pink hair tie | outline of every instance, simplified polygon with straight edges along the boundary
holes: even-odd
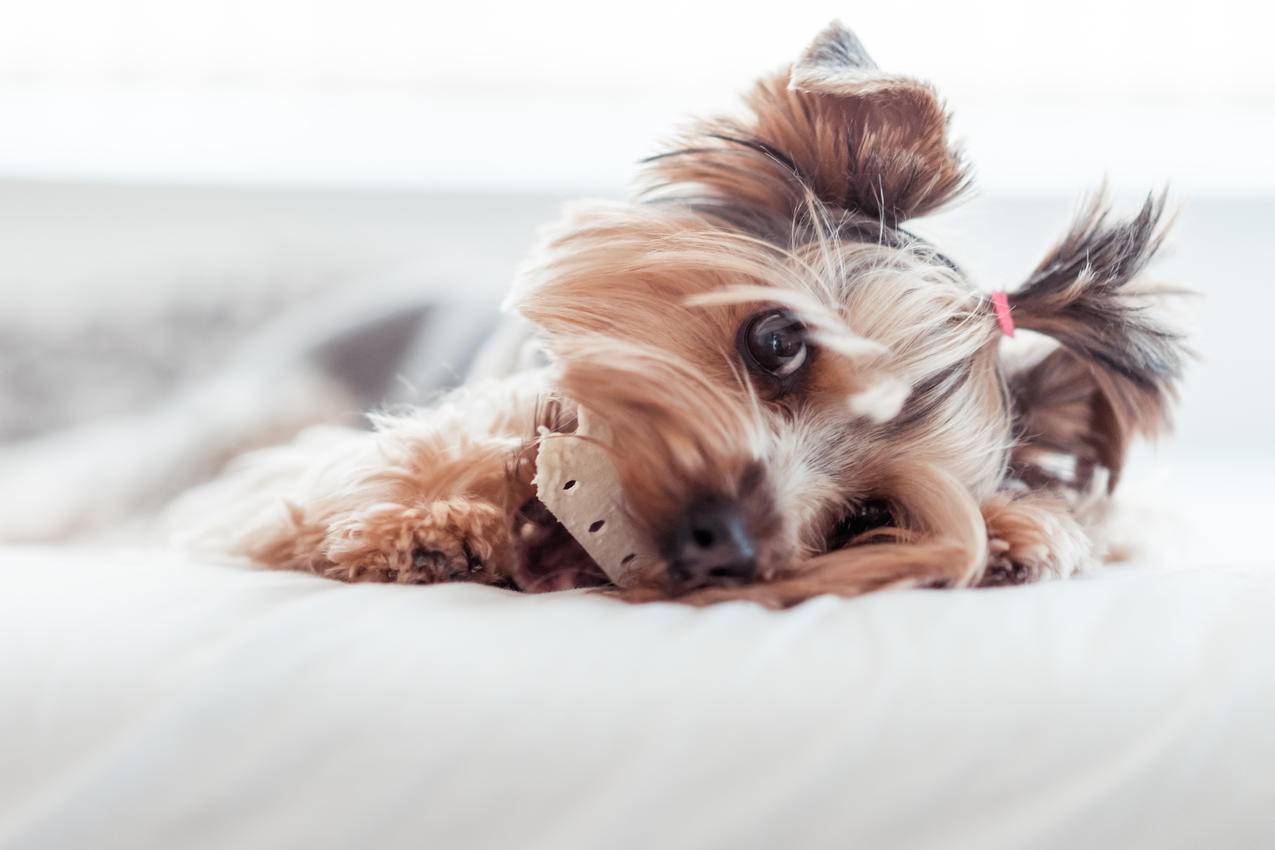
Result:
[[[1015,327],[1007,293],[1003,291],[998,291],[991,294],[991,299],[997,321],[1002,332],[1007,336],[1013,338],[1015,331]]]

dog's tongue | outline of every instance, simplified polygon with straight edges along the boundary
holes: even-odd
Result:
[[[610,580],[620,587],[626,587],[657,559],[655,554],[629,518],[625,509],[619,476],[607,447],[610,435],[601,422],[594,422],[582,406],[578,411],[578,426],[573,434],[557,434],[542,430],[537,458],[537,473],[533,481],[540,502]]]

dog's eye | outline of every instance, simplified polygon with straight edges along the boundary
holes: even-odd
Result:
[[[776,310],[754,316],[743,327],[741,337],[741,348],[746,360],[758,370],[776,378],[784,378],[793,375],[805,364],[809,353],[804,325],[787,311]]]

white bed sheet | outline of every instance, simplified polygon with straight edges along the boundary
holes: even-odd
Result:
[[[303,575],[184,561],[175,552],[11,547],[0,553],[0,847],[27,850],[86,848],[421,848],[980,847],[1255,847],[1275,844],[1275,570],[1256,564],[1165,570],[1128,566],[1070,582],[990,591],[885,593],[853,600],[819,599],[782,613],[735,603],[698,611],[671,605],[633,607],[579,592],[530,597],[476,586],[350,587]]]

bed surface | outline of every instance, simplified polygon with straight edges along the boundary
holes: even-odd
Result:
[[[0,847],[29,850],[81,848],[760,847],[1258,847],[1275,842],[1275,571],[1253,560],[1171,568],[1131,565],[1065,583],[969,592],[889,592],[852,600],[821,598],[782,613],[734,603],[699,611],[670,605],[632,607],[582,591],[530,596],[477,586],[346,586],[299,574],[260,572],[235,563],[196,563],[162,549],[0,548],[0,684]]]

